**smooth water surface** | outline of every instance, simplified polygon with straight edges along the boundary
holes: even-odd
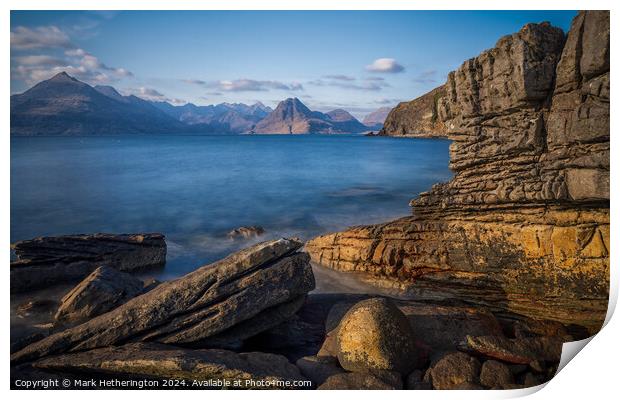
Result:
[[[169,262],[157,277],[170,280],[253,242],[229,240],[226,235],[231,229],[245,225],[260,225],[267,231],[260,239],[297,236],[303,239],[361,224],[381,222],[410,213],[409,200],[435,183],[448,180],[451,176],[448,166],[448,140],[372,137],[348,135],[279,135],[249,136],[125,136],[103,137],[11,137],[11,241],[47,235],[104,232],[118,233],[161,232],[167,236]]]

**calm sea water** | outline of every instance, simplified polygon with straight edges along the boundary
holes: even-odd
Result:
[[[429,189],[434,183],[448,180],[451,176],[448,166],[448,140],[382,138],[341,135],[335,136],[321,135],[275,136],[173,136],[55,137],[11,138],[11,241],[47,235],[104,232],[120,233],[139,232],[162,232],[167,236],[168,262],[164,270],[156,273],[159,278],[168,279],[181,275],[247,245],[253,241],[232,241],[225,236],[231,229],[245,225],[260,225],[267,231],[260,240],[284,236],[296,236],[305,239],[354,225],[380,222],[411,213],[407,202],[418,193]]]

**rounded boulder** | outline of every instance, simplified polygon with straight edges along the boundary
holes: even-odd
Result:
[[[415,368],[419,362],[413,332],[406,317],[391,300],[380,298],[373,298],[357,303],[347,312],[340,322],[336,338],[337,357],[342,367],[349,371],[390,370],[406,374]]]

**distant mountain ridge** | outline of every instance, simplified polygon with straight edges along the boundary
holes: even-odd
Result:
[[[378,130],[382,128],[386,119],[388,115],[392,109],[391,107],[382,107],[370,113],[365,116],[362,122],[366,125],[370,127]]]
[[[11,96],[11,135],[22,136],[47,135],[104,135],[134,133],[176,134],[191,133],[203,134],[208,133],[229,134],[252,133],[284,134],[289,133],[359,133],[372,129],[363,124],[345,110],[339,109],[324,113],[311,110],[296,98],[289,98],[279,103],[275,110],[259,102],[249,105],[241,103],[223,103],[215,105],[201,106],[190,103],[178,106],[165,102],[152,102],[133,95],[124,96],[111,86],[97,85],[93,87],[70,76],[63,71],[50,79],[40,82],[25,92]]]
[[[321,133],[357,133],[367,131],[369,128],[362,124],[354,117],[344,110],[333,110],[326,114],[316,111],[312,111],[297,98],[288,98],[278,104],[275,110],[258,123],[252,132],[257,133],[286,134]]]
[[[180,106],[174,106],[167,102],[153,102],[153,105],[174,118],[189,125],[202,124],[209,124],[213,126],[218,126],[223,130],[230,133],[242,133],[250,131],[256,124],[272,111],[272,109],[259,102],[252,105],[248,105],[241,103],[223,103],[215,105],[199,106],[190,103]]]
[[[146,101],[134,96],[118,98],[119,94],[106,88],[95,89],[89,85],[69,76],[66,72],[61,72],[50,79],[39,83],[23,93],[11,96],[11,135],[65,135],[131,133],[166,133],[184,131],[185,125],[162,112]]]

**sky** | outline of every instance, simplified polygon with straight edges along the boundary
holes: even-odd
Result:
[[[399,102],[413,99],[444,83],[448,73],[457,68],[466,60],[493,46],[500,37],[518,31],[525,23],[548,21],[567,32],[576,11],[548,11],[120,11],[11,11],[11,93],[21,93],[38,82],[63,71],[89,84],[112,85],[123,94],[133,94],[148,100],[165,101],[178,105],[188,102],[200,105],[234,102],[252,103],[260,101],[273,108],[284,98],[297,97],[312,109],[322,111],[344,108],[359,118],[380,107],[393,107]]]

